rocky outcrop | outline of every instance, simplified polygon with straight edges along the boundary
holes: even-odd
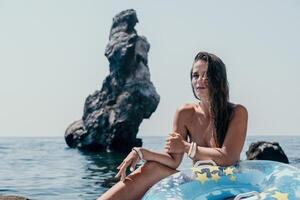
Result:
[[[136,137],[138,132],[139,126],[144,118],[149,118],[156,109],[160,99],[150,79],[150,74],[148,66],[148,53],[150,46],[145,37],[139,36],[134,28],[138,20],[135,11],[131,9],[123,11],[114,17],[109,37],[109,42],[105,51],[105,55],[109,61],[109,67],[110,73],[104,80],[101,90],[95,92],[87,97],[85,102],[83,115],[82,119],[74,122],[66,129],[65,136],[66,143],[71,147],[75,147],[83,149],[102,151],[115,151],[124,152],[128,151],[134,146],[142,146],[142,141]]]
[[[281,162],[285,163],[289,163],[289,161],[286,155],[283,150],[279,144],[280,143],[275,142],[257,141],[259,142],[252,143],[249,147],[248,151],[246,153],[247,159],[250,160],[269,160]]]

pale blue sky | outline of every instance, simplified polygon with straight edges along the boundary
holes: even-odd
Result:
[[[300,1],[239,1],[161,1],[129,1],[39,0],[0,0],[0,123],[0,136],[63,136],[66,127],[75,120],[81,118],[85,98],[94,91],[101,88],[103,79],[108,73],[108,62],[104,53],[113,16],[122,10],[132,8],[136,10],[139,22],[136,28],[138,34],[146,36],[151,45],[149,56],[149,66],[152,80],[161,98],[158,108],[149,120],[144,120],[140,128],[139,136],[154,135],[167,135],[171,130],[173,115],[177,107],[185,103],[194,101],[189,80],[189,73],[194,55],[201,50],[212,52],[219,56],[227,66],[230,89],[231,101],[242,104],[247,107],[249,114],[249,122],[248,135],[300,135],[300,111],[299,107],[300,91],[299,67],[300,59]]]

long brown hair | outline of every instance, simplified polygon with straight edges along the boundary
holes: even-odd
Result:
[[[220,58],[213,54],[205,52],[200,52],[195,56],[193,64],[200,60],[206,61],[208,65],[207,73],[209,96],[210,106],[210,110],[216,131],[216,134],[213,135],[219,147],[222,147],[225,138],[229,123],[231,119],[233,111],[233,105],[229,101],[229,88],[227,78],[226,69],[225,65]],[[194,95],[197,99],[201,100],[195,93],[193,86],[192,87]],[[192,82],[192,75],[193,67],[190,74]]]

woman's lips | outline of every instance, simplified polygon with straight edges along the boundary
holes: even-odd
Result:
[[[197,90],[201,90],[206,89],[206,87],[196,87]]]

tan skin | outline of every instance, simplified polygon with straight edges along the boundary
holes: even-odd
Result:
[[[158,181],[168,176],[177,172],[177,168],[181,163],[184,153],[187,153],[191,145],[186,140],[188,132],[191,140],[197,143],[197,149],[194,161],[199,160],[212,160],[221,166],[226,166],[231,165],[240,159],[240,154],[242,150],[246,136],[248,116],[246,108],[240,104],[235,105],[232,119],[229,123],[228,130],[222,147],[218,148],[214,139],[213,134],[215,132],[209,108],[208,88],[206,75],[207,67],[207,62],[200,60],[193,64],[192,79],[192,84],[196,94],[202,101],[192,104],[187,104],[178,109],[174,117],[173,130],[167,139],[164,153],[155,152],[142,148],[141,149],[144,159],[148,161],[142,166],[132,172],[130,175],[126,176],[126,169],[129,167],[135,169],[136,165],[139,160],[138,154],[134,151],[130,152],[118,168],[119,171],[116,177],[120,177],[120,181],[101,196],[97,200],[137,200],[141,199],[147,190]]]

